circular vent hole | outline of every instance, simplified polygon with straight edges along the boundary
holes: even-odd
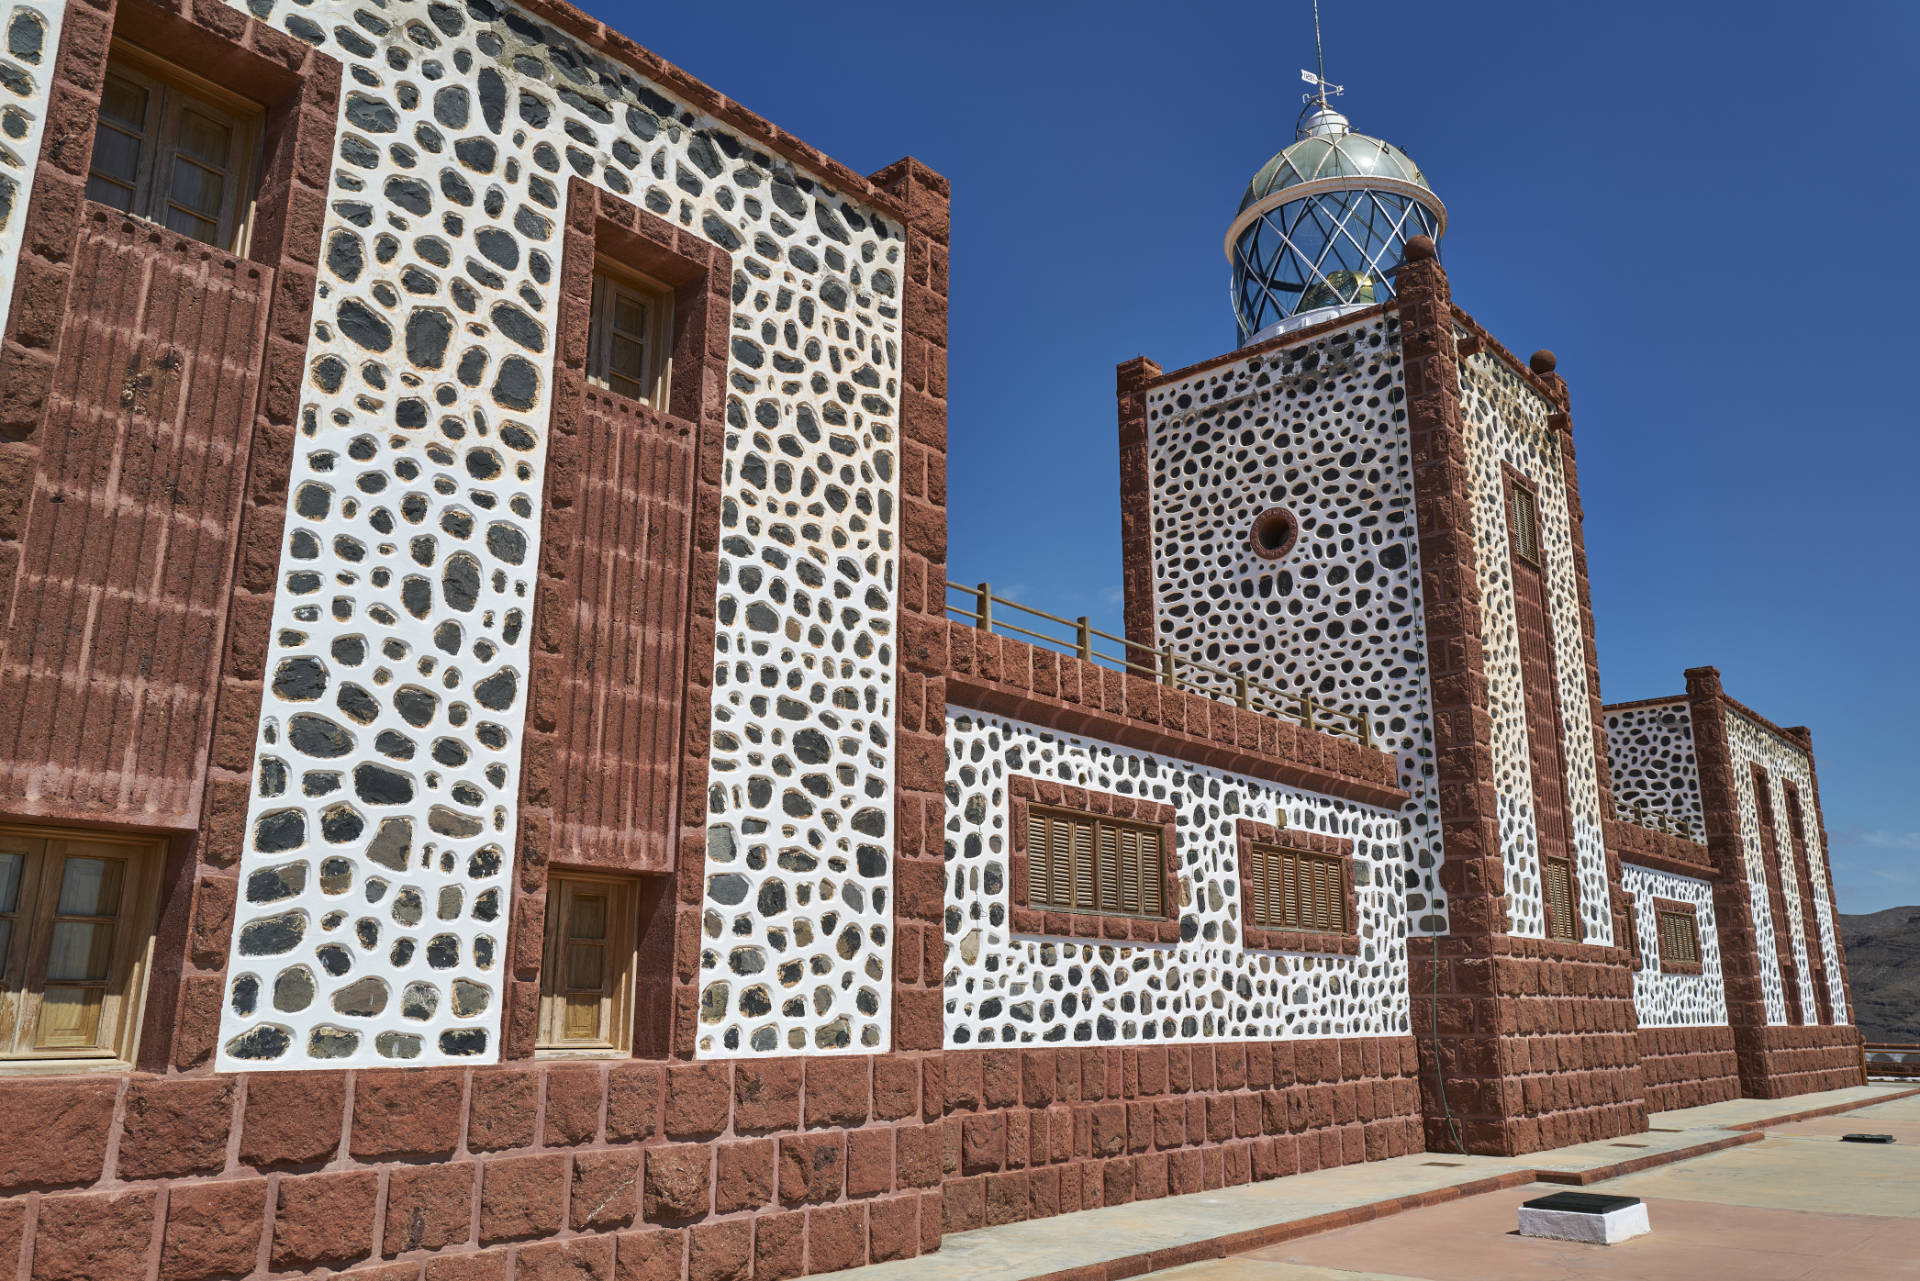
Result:
[[[1254,521],[1251,532],[1251,546],[1256,555],[1266,559],[1277,559],[1291,549],[1297,537],[1298,527],[1293,515],[1284,508],[1274,507],[1262,512]]]

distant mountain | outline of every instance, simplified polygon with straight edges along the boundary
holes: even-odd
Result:
[[[1863,915],[1839,915],[1838,919],[1857,1011],[1857,1024],[1867,1042],[1920,1043],[1920,906],[1906,906]]]

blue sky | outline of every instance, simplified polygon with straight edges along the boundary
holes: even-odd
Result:
[[[1842,910],[1855,913],[1920,902],[1920,667],[1915,662],[1920,415],[1915,408],[1920,262],[1920,4],[1884,2],[1445,5],[1324,0],[1327,67],[1357,128],[1394,140],[1419,162],[1451,212],[1443,253],[1457,300],[1515,352],[1553,348],[1571,385],[1604,696],[1610,702],[1679,692],[1686,666],[1718,665],[1730,693],[1779,723],[1812,725]],[[868,173],[910,152],[954,182],[949,484],[952,574],[1065,616],[1086,613],[1118,631],[1120,573],[1113,366],[1139,353],[1173,369],[1233,346],[1222,238],[1248,177],[1291,136],[1313,47],[1309,3],[800,4],[737,0],[724,8],[590,3],[597,16],[853,168]]]

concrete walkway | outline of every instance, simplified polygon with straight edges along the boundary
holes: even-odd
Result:
[[[1425,1153],[1172,1198],[1165,1198],[948,1235],[936,1254],[829,1274],[836,1281],[1084,1281],[1131,1276],[1203,1260],[1222,1260],[1204,1267],[1239,1267],[1256,1259],[1221,1259],[1374,1219],[1532,1184],[1541,1177],[1561,1184],[1658,1177],[1636,1172],[1692,1156],[1760,1143],[1763,1136],[1751,1129],[1825,1110],[1856,1108],[1917,1093],[1912,1086],[1878,1085],[1777,1100],[1743,1100],[1651,1116],[1649,1133],[1511,1158]],[[1324,1276],[1359,1281],[1371,1274],[1283,1262],[1295,1271],[1192,1272],[1196,1280],[1232,1277],[1318,1281]]]
[[[1521,1238],[1515,1231],[1519,1203],[1552,1189],[1537,1183],[1159,1273],[1153,1281],[1694,1281],[1705,1276],[1749,1281],[1835,1281],[1842,1278],[1920,1278],[1920,1097],[1910,1096],[1833,1116],[1769,1128],[1757,1140],[1705,1157],[1594,1184],[1595,1192],[1641,1197],[1647,1208],[1652,1234],[1611,1247]],[[1841,1143],[1839,1135],[1856,1131],[1894,1134],[1891,1147]]]

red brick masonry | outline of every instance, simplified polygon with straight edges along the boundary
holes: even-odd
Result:
[[[1643,1028],[1637,1033],[1648,1111],[1662,1111],[1703,1105],[1740,1097],[1740,1085],[1732,1030],[1724,1026]]]
[[[949,1127],[944,1155],[946,1231],[954,1231],[1227,1186],[1421,1150],[1415,1046],[1405,1037],[1207,1044],[1133,1048],[949,1051],[945,1057]]]
[[[1181,903],[1174,808],[1163,804],[1020,776],[1009,778],[1011,927],[1014,931],[1092,940],[1174,943],[1179,939],[1179,910]],[[1155,918],[1094,912],[1082,913],[1037,909],[1029,904],[1028,805],[1048,805],[1096,815],[1158,825],[1161,830],[1161,870],[1163,915]]]
[[[1318,792],[1397,810],[1408,797],[1397,785],[1396,763],[1391,756],[1348,739],[1306,729],[1278,719],[1006,637],[991,635],[951,619],[938,627],[917,623],[902,638],[907,650],[932,656],[948,664],[947,696],[953,704]]]
[[[944,1086],[938,1055],[887,1055],[669,1065],[634,1061],[449,1070],[421,1069],[177,1079],[143,1077],[0,1080],[0,1276],[12,1277],[24,1250],[35,1281],[188,1281],[379,1264],[347,1275],[396,1281],[507,1278],[584,1278],[784,1278],[914,1255],[936,1246],[941,1227]]]

